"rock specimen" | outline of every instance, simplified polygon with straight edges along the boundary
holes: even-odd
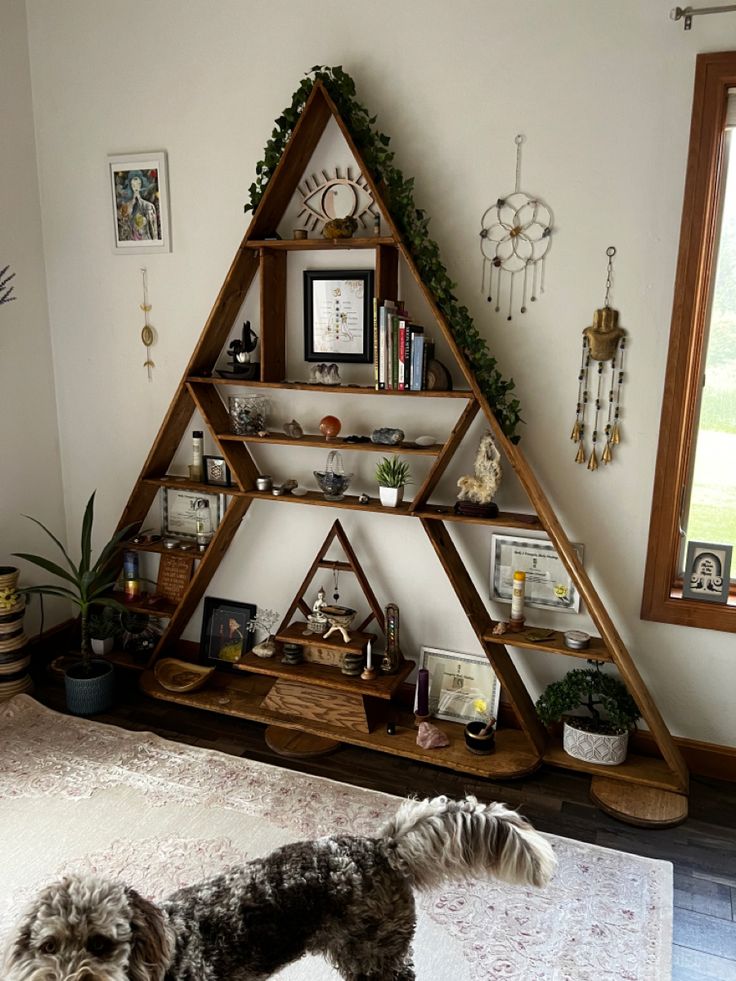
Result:
[[[416,743],[421,747],[429,749],[441,748],[449,745],[450,740],[442,731],[432,724],[423,720],[419,725]]]

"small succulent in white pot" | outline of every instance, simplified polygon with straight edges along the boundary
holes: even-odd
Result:
[[[375,474],[379,487],[379,493],[381,504],[388,507],[396,507],[402,501],[405,485],[411,482],[409,465],[396,455],[391,457],[385,457],[377,464]]]

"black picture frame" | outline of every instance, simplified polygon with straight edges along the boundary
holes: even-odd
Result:
[[[373,359],[373,321],[374,272],[371,268],[355,270],[304,270],[304,357],[307,362],[371,363]],[[327,300],[326,293],[333,294],[335,290],[341,290],[341,295],[336,297],[337,312]]]
[[[257,612],[257,605],[234,601],[222,598],[207,596],[204,600],[204,604],[200,642],[200,662],[228,671],[238,670],[234,666],[253,645],[253,632],[247,628]]]
[[[731,545],[696,541],[688,541],[683,578],[682,596],[687,599],[724,604],[728,603],[730,588],[730,571],[733,547]]]
[[[230,487],[232,483],[231,474],[228,466],[224,458],[220,456],[203,455],[203,473],[204,483],[214,486]]]

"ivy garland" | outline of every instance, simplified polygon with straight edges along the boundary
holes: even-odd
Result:
[[[336,105],[349,130],[374,181],[381,187],[382,195],[411,253],[416,266],[424,282],[431,291],[495,416],[504,433],[514,444],[520,440],[515,428],[521,421],[519,400],[509,396],[515,387],[512,379],[504,379],[466,307],[458,304],[454,291],[457,286],[450,279],[441,259],[438,245],[428,235],[429,219],[424,210],[417,208],[413,196],[414,178],[406,179],[393,162],[395,154],[389,149],[390,137],[374,129],[376,119],[355,97],[355,82],[341,67],[314,66],[300,83],[289,105],[276,120],[272,134],[265,147],[263,158],[256,166],[256,179],[249,189],[250,200],[244,210],[255,210],[276,167],[315,83],[321,81]]]

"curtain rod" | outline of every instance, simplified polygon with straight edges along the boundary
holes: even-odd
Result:
[[[699,15],[732,12],[736,11],[736,4],[728,4],[719,6],[698,8],[688,7],[682,8],[678,6],[673,8],[670,12],[670,19],[677,21],[684,18],[684,30],[690,30],[692,26],[692,17]]]

